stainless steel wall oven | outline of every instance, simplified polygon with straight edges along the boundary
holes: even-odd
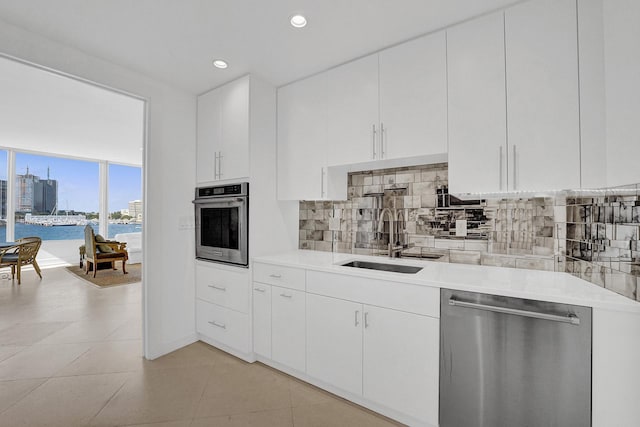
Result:
[[[195,200],[193,202],[195,206],[196,245],[196,259],[248,266],[249,198],[249,183],[244,183],[237,184],[196,188]]]

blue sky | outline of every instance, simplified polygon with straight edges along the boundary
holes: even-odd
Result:
[[[48,167],[50,171],[50,178],[58,181],[58,209],[63,210],[68,208],[72,210],[90,212],[97,212],[99,199],[99,167],[97,162],[83,161],[63,158],[42,156],[22,153],[16,153],[16,174],[25,174],[28,165],[30,173],[46,180]],[[134,200],[141,199],[141,168],[111,164],[109,170],[109,212],[117,211],[128,208],[128,202]],[[0,157],[0,179],[6,179],[6,152],[1,152]]]

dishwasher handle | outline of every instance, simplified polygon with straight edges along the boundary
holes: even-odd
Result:
[[[566,316],[549,314],[545,313],[495,306],[461,301],[451,298],[448,305],[461,307],[507,314],[515,315],[533,318],[553,321],[575,325],[580,325],[580,320],[575,314],[569,314]]]

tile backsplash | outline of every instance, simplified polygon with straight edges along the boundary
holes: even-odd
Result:
[[[300,201],[299,247],[303,249],[372,255],[389,255],[389,245],[397,251],[402,248],[402,257],[423,258],[446,262],[558,271],[565,271],[634,299],[640,298],[637,290],[640,273],[640,254],[637,242],[640,236],[640,196],[635,187],[619,190],[624,195],[600,192],[598,198],[564,194],[548,197],[488,199],[462,201],[448,194],[448,169],[447,163],[351,173],[348,178],[348,201]]]
[[[575,197],[567,196],[566,231],[566,271],[591,282],[607,288],[633,299],[640,300],[638,292],[638,284],[640,276],[640,249],[638,242],[640,235],[640,195],[637,186],[609,191],[589,197],[583,195]]]

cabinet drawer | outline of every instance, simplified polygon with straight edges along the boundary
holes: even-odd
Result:
[[[440,292],[439,288],[373,279],[368,278],[313,271],[307,271],[308,281],[307,292],[322,295],[383,307],[439,318],[440,308]]]
[[[296,268],[275,265],[258,263],[254,263],[253,275],[254,281],[304,291],[306,287],[305,274],[305,270]]]
[[[197,298],[245,313],[249,312],[249,274],[245,271],[233,271],[207,267],[198,265],[196,268],[196,290]]]
[[[248,315],[244,314],[200,300],[196,300],[196,322],[197,332],[213,340],[217,341],[243,353],[249,353],[249,320]]]

